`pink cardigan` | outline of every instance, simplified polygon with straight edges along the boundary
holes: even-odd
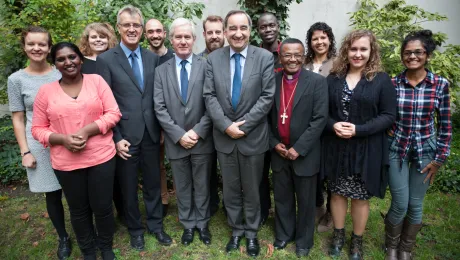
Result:
[[[111,89],[101,76],[94,74],[84,74],[82,88],[80,93],[76,99],[72,98],[63,91],[58,81],[41,86],[35,98],[32,125],[32,136],[46,147],[50,146],[49,138],[52,133],[65,134],[71,134],[75,133],[83,127],[93,122],[97,124],[101,133],[89,138],[85,148],[78,152],[71,152],[62,145],[51,146],[50,151],[51,162],[54,169],[64,171],[70,171],[94,166],[105,162],[111,159],[116,153],[115,145],[112,136],[113,136],[111,128],[115,126],[121,118],[121,114]]]

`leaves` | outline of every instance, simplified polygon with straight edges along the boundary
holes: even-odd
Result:
[[[30,214],[28,213],[24,213],[20,215],[20,219],[26,221],[24,222],[28,222],[30,219]]]

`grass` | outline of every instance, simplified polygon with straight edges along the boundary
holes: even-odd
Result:
[[[44,196],[40,194],[23,194],[10,198],[4,193],[0,202],[0,259],[56,259],[57,236],[50,220],[45,216],[46,208]],[[244,252],[244,240],[241,249],[243,253],[235,252],[227,255],[224,249],[231,232],[221,209],[211,220],[210,229],[213,236],[212,245],[208,247],[203,245],[196,234],[194,242],[189,246],[185,247],[180,242],[182,227],[177,219],[176,203],[172,200],[168,215],[163,223],[167,232],[174,240],[173,245],[169,247],[163,247],[158,244],[152,235],[145,234],[146,248],[142,253],[132,249],[129,245],[129,236],[126,228],[117,223],[114,241],[114,251],[119,259],[250,259]],[[435,192],[427,194],[425,201],[424,220],[425,226],[417,238],[417,246],[414,252],[416,259],[460,259],[460,194],[452,195]],[[384,200],[371,199],[371,210],[364,241],[365,259],[384,259],[383,246],[384,227],[380,212],[386,213],[390,202],[389,194]],[[274,259],[296,259],[295,252],[295,246],[292,242],[285,250],[276,251],[272,254],[268,253],[268,245],[274,241],[274,221],[273,214],[259,232],[259,239],[262,246],[259,259],[269,258]],[[309,259],[331,259],[326,255],[331,233],[320,234],[315,233],[315,244],[310,254]],[[66,210],[67,226],[73,240],[73,250],[71,259],[82,259],[70,223],[67,208]],[[348,247],[351,229],[351,218],[347,216],[347,241],[341,259],[347,259]],[[20,216],[27,212],[30,217],[26,220],[22,220]]]

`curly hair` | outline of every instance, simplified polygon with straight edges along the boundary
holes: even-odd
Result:
[[[332,28],[325,23],[323,22],[316,22],[311,26],[307,32],[306,40],[306,44],[307,50],[305,60],[305,64],[312,62],[315,57],[315,53],[312,47],[311,46],[312,37],[314,32],[317,31],[322,31],[327,34],[327,35],[329,39],[330,43],[327,55],[328,60],[329,59],[335,56],[337,51],[336,48],[336,43],[334,35],[332,31]]]
[[[108,23],[89,23],[85,28],[81,36],[78,46],[84,56],[89,56],[93,55],[93,54],[89,45],[89,40],[88,42],[89,34],[90,32],[94,30],[95,31],[99,34],[104,36],[108,38],[108,49],[115,47],[118,42],[113,27]]]
[[[349,69],[350,63],[348,59],[348,53],[351,46],[353,42],[363,37],[368,37],[370,42],[371,49],[369,59],[362,73],[369,82],[375,77],[378,72],[382,72],[383,70],[381,63],[380,54],[380,47],[374,34],[369,30],[354,30],[346,35],[343,40],[339,53],[333,64],[330,74],[336,75],[338,77],[345,77]]]
[[[430,56],[439,44],[433,38],[433,34],[431,30],[419,30],[421,31],[417,31],[409,33],[405,38],[402,43],[401,52],[401,58],[403,57],[403,53],[407,44],[411,41],[414,41],[419,40],[422,44],[425,49],[427,55]]]

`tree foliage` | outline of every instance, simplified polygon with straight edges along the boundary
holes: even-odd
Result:
[[[404,70],[400,57],[401,44],[404,38],[408,33],[424,29],[423,24],[426,22],[447,21],[448,19],[445,15],[429,12],[415,5],[407,5],[405,0],[392,0],[381,7],[376,4],[374,0],[359,0],[360,7],[358,11],[351,13],[350,21],[352,26],[356,29],[369,29],[375,33],[380,43],[382,61],[385,69],[391,76],[395,76]],[[456,94],[460,81],[460,45],[445,45],[448,38],[445,33],[437,32],[433,32],[435,41],[445,50],[435,50],[427,67],[433,72],[447,78],[451,84],[452,101],[456,101]]]
[[[294,1],[292,0],[238,0],[238,3],[249,15],[252,18],[253,28],[251,32],[251,44],[258,46],[260,45],[262,41],[257,32],[257,22],[261,14],[267,12],[273,13],[277,18],[279,22],[280,30],[280,38],[283,39],[287,36],[287,32],[290,28],[288,23],[286,21],[288,17],[289,5]],[[294,0],[297,4],[301,3],[304,0]]]
[[[29,25],[36,25],[41,26],[49,30],[52,36],[54,42],[64,41],[77,42],[85,26],[92,22],[108,22],[115,27],[117,11],[123,6],[129,4],[139,7],[142,11],[145,19],[152,18],[156,18],[161,21],[168,27],[174,18],[181,17],[191,18],[196,17],[201,18],[204,5],[200,3],[186,3],[182,0],[133,0],[129,1],[115,0],[0,0],[0,35],[2,35],[0,42],[0,103],[7,103],[6,86],[6,80],[9,75],[26,65],[27,59],[23,53],[19,42],[21,31]]]

